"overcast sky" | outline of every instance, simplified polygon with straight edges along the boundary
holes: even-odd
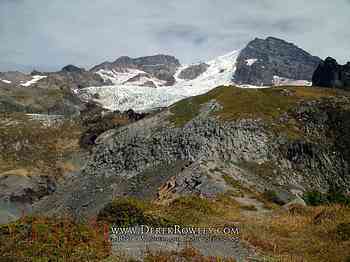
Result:
[[[313,54],[321,57],[332,56],[342,63],[350,59],[350,0],[207,0],[39,0],[0,0],[0,71],[19,69],[55,70],[67,64],[74,64],[86,67],[108,60],[112,61],[123,55],[134,57],[162,53],[174,55],[183,63],[189,63],[201,61],[241,48],[255,37],[275,36],[294,43]]]

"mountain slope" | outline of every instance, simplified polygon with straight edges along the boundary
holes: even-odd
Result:
[[[237,70],[233,81],[238,84],[247,84],[259,86],[264,85],[272,86],[281,78],[289,79],[291,81],[302,80],[310,82],[314,71],[320,62],[320,58],[312,56],[310,54],[293,44],[277,38],[271,37],[264,39],[266,40],[257,38],[252,41],[241,51],[237,61]]]
[[[206,70],[196,78],[192,80],[187,80],[179,78],[179,74],[189,66],[180,66],[174,76],[176,83],[172,86],[159,86],[156,88],[134,85],[130,83],[120,84],[128,77],[133,78],[141,72],[134,69],[126,69],[127,72],[119,73],[115,71],[109,71],[113,76],[118,84],[113,86],[97,87],[90,87],[82,90],[83,94],[90,94],[92,98],[96,93],[99,99],[95,99],[107,109],[125,111],[131,108],[137,111],[145,111],[155,108],[168,106],[175,102],[187,97],[202,94],[220,85],[226,85],[231,83],[232,74],[235,72],[235,61],[239,52],[235,51],[206,63],[210,66]]]
[[[111,63],[104,63],[91,69],[105,79],[113,82],[114,86],[96,88],[92,87],[83,90],[84,95],[90,94],[90,98],[94,96],[98,97],[97,101],[107,108],[114,110],[124,110],[133,109],[139,111],[145,111],[160,107],[165,107],[183,98],[202,94],[220,85],[234,84],[241,87],[251,87],[293,85],[302,86],[309,85],[314,71],[321,60],[317,57],[312,56],[308,53],[295,45],[273,37],[269,37],[265,39],[256,39],[250,42],[246,47],[239,51],[235,51],[207,62],[191,65],[182,65],[173,57],[165,55],[133,59],[128,57],[122,57]],[[163,74],[169,76],[164,78]]]
[[[37,205],[37,211],[53,213],[58,215],[68,210],[78,216],[92,216],[115,196],[136,196],[152,199],[172,199],[182,195],[195,194],[212,196],[239,188],[248,188],[259,195],[272,190],[281,203],[286,203],[306,191],[318,190],[324,192],[334,184],[346,189],[350,189],[350,174],[349,170],[350,156],[347,149],[349,142],[347,131],[350,127],[349,121],[345,121],[349,113],[349,94],[330,89],[300,87],[296,88],[244,89],[230,86],[216,88],[208,93],[180,101],[169,108],[131,124],[105,132],[96,139],[97,144],[92,156],[79,177],[63,186],[53,195]],[[334,123],[341,123],[340,129],[336,128]],[[159,188],[167,188],[160,195]],[[52,210],[52,206],[60,207]]]

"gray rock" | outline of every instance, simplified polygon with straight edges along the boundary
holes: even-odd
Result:
[[[234,82],[238,84],[265,85],[273,85],[273,76],[277,76],[293,80],[306,80],[311,81],[313,73],[322,59],[311,55],[293,44],[277,38],[269,37],[264,40],[256,38],[252,41],[241,51],[237,61],[237,69],[233,79]]]
[[[124,72],[128,69],[138,69],[143,71],[161,80],[166,81],[166,85],[173,85],[175,82],[174,74],[175,74],[177,69],[180,65],[180,62],[175,57],[166,55],[153,55],[155,56],[138,57],[140,58],[121,57],[113,62],[105,62],[92,68],[90,71],[95,73],[101,69],[108,70],[114,70],[118,72]]]
[[[291,206],[296,205],[303,206],[307,206],[305,202],[301,197],[297,196],[296,197],[296,198],[284,205],[283,208],[287,209]]]
[[[205,63],[200,63],[202,64],[194,65],[190,66],[181,71],[179,75],[177,76],[181,79],[192,80],[203,74],[208,68],[210,66]]]
[[[220,109],[220,105],[214,101],[204,104],[200,110],[199,114],[182,127],[175,127],[168,121],[171,111],[167,109],[126,126],[107,131],[98,137],[92,156],[76,179],[59,188],[54,194],[36,205],[36,212],[60,214],[65,210],[72,211],[75,217],[93,216],[115,196],[131,195],[151,199],[158,197],[162,199],[174,196],[191,194],[214,195],[230,190],[234,186],[226,181],[223,176],[229,176],[240,184],[258,192],[273,191],[281,203],[287,203],[295,199],[295,191],[302,192],[312,190],[327,191],[330,185],[335,183],[343,188],[350,188],[350,174],[349,170],[350,154],[350,140],[349,135],[350,123],[348,113],[340,112],[339,105],[350,102],[345,98],[331,98],[330,101],[303,102],[283,118],[293,118],[304,126],[305,139],[291,140],[282,135],[269,131],[268,126],[262,120],[245,119],[223,122],[210,113]],[[330,134],[338,140],[329,139]]]
[[[341,88],[349,90],[350,88],[350,61],[345,65],[339,65],[335,59],[329,57],[324,60],[326,61],[321,61],[319,65],[313,75],[312,81],[314,86],[326,87]]]

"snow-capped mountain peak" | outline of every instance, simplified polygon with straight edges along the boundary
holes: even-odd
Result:
[[[216,58],[206,63],[208,66],[204,72],[194,79],[188,80],[179,78],[179,75],[183,70],[194,65],[185,65],[178,67],[174,75],[175,80],[175,84],[167,87],[163,81],[150,76],[150,81],[153,80],[157,88],[151,88],[148,86],[140,85],[140,83],[127,81],[141,74],[147,75],[147,73],[139,70],[129,69],[125,72],[121,72],[102,70],[96,72],[102,77],[110,80],[115,84],[111,86],[91,87],[83,89],[84,97],[87,93],[92,97],[98,97],[97,101],[110,110],[117,110],[124,111],[131,108],[136,111],[147,111],[156,108],[168,106],[184,98],[202,94],[207,92],[216,87],[222,85],[228,85],[232,83],[232,78],[236,69],[235,64],[240,51],[234,51]]]

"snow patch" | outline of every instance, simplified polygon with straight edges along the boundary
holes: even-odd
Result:
[[[11,84],[12,82],[8,80],[6,80],[0,79],[0,81],[1,81],[7,84]]]
[[[32,75],[32,80],[28,81],[25,83],[19,84],[24,87],[28,87],[47,77],[48,76],[35,75],[33,77]]]
[[[99,75],[100,75],[104,81],[106,81],[110,80],[113,84],[117,85],[121,85],[122,84],[126,81],[134,77],[139,74],[145,74],[145,72],[140,70],[134,69],[127,69],[126,72],[118,72],[115,70],[108,70],[100,69],[100,70],[95,73]]]
[[[246,61],[246,65],[251,66],[256,62],[259,60],[257,59],[247,59]]]
[[[288,85],[297,86],[312,86],[312,82],[305,80],[298,80],[290,79],[278,76],[274,76],[273,79],[273,85],[276,86],[284,86]]]
[[[139,86],[131,83],[122,84],[126,81],[119,80],[124,73],[117,73],[113,78],[118,79],[113,86],[93,87],[83,88],[82,95],[88,94],[92,96],[98,94],[99,99],[95,99],[107,109],[124,111],[130,109],[137,111],[147,111],[154,108],[165,107],[185,98],[203,94],[219,86],[232,84],[232,78],[236,69],[236,60],[240,51],[235,51],[207,62],[209,69],[194,80],[186,80],[178,78],[179,73],[188,66],[180,66],[175,74],[176,84],[172,86],[161,86],[154,88]],[[128,77],[128,79],[137,75],[138,73],[134,71],[130,74],[130,69]]]

